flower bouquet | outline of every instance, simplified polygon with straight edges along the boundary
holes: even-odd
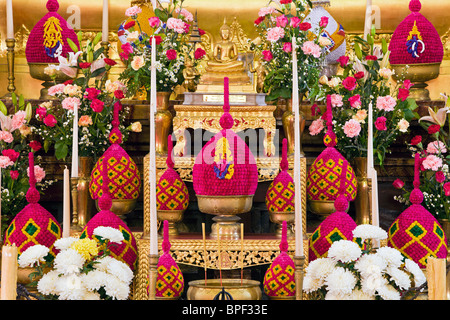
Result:
[[[420,124],[428,133],[424,140],[421,135],[416,135],[407,144],[409,149],[414,157],[417,152],[420,153],[420,172],[421,180],[420,189],[424,194],[423,206],[438,219],[450,219],[450,175],[449,171],[450,157],[448,154],[450,139],[450,133],[444,130],[450,105],[450,98],[446,97],[446,106],[437,110],[429,109],[429,115],[422,117],[417,116]],[[396,179],[393,184],[394,187],[405,192],[401,195],[396,196],[393,198],[407,206],[411,205],[409,199],[411,191],[405,188],[405,184],[402,180]]]
[[[107,80],[107,73],[116,62],[103,56],[103,47],[95,49],[101,38],[101,32],[92,40],[88,40],[85,47],[75,53],[68,64],[63,61],[58,65],[49,65],[47,72],[52,75],[52,70],[60,70],[74,78],[61,84],[56,84],[48,89],[48,94],[58,99],[61,105],[54,105],[54,101],[48,101],[41,104],[36,108],[36,118],[39,124],[36,133],[42,138],[45,153],[54,145],[54,154],[57,159],[66,159],[72,152],[74,108],[78,108],[79,144],[79,155],[93,157],[94,161],[104,152],[109,145],[108,138],[112,126],[113,114],[112,110],[115,103],[124,98],[127,87],[119,81]],[[129,112],[129,108],[125,108],[120,114],[121,131],[125,142],[129,134],[123,124]],[[81,32],[77,35],[82,38]]]
[[[260,41],[253,41],[251,48],[262,57],[261,61],[267,72],[264,83],[264,91],[268,94],[265,100],[274,101],[280,98],[290,99],[292,94],[292,44],[294,37],[298,48],[296,52],[298,61],[299,87],[299,92],[304,94],[309,93],[309,99],[313,101],[319,89],[318,83],[327,46],[331,44],[330,40],[322,36],[317,37],[313,34],[321,34],[328,22],[328,17],[323,17],[319,25],[319,30],[312,30],[312,25],[305,21],[306,12],[311,6],[311,2],[302,0],[284,0],[280,1],[270,1],[268,6],[260,9],[255,23],[259,36]]]
[[[29,285],[36,286],[43,299],[50,300],[125,300],[129,297],[131,284],[134,274],[127,264],[112,257],[109,248],[116,243],[120,243],[124,240],[123,235],[119,230],[109,227],[97,227],[94,231],[95,239],[67,237],[55,241],[55,248],[60,250],[54,259],[48,248],[42,245],[34,245],[22,253],[18,259],[19,267],[33,267],[36,271],[29,275],[33,282]],[[45,273],[48,268],[52,270]]]
[[[155,16],[148,19],[148,23],[153,33],[148,35],[137,16],[143,11],[139,6],[134,6],[127,9],[125,14],[128,18],[121,26],[120,34],[121,44],[120,56],[125,65],[125,69],[120,75],[119,79],[125,83],[128,89],[128,97],[134,96],[140,89],[150,93],[151,58],[151,49],[152,39],[155,39],[156,46],[157,92],[172,92],[175,87],[184,83],[184,71],[187,65],[194,68],[203,57],[202,49],[197,49],[192,58],[193,44],[188,42],[189,38],[189,31],[194,18],[191,12],[182,7],[184,0],[175,0],[166,7],[159,6],[154,10]]]
[[[382,240],[387,238],[387,233],[379,227],[368,225],[360,225],[352,231],[355,238],[363,241],[366,249],[362,250],[356,242],[345,240],[340,240],[333,243],[329,249],[327,257],[314,260],[307,266],[304,280],[303,289],[312,299],[323,300],[398,300],[407,298],[406,294],[416,290],[426,282],[426,278],[419,266],[413,261],[404,257],[398,250],[390,247],[380,247],[373,254],[368,239],[375,239]]]
[[[321,87],[321,96],[317,100],[324,99],[327,95],[331,95],[334,131],[339,138],[336,146],[346,159],[351,159],[358,157],[367,157],[368,133],[368,115],[369,105],[372,104],[374,126],[373,135],[374,164],[383,165],[388,149],[400,134],[408,132],[409,128],[409,123],[414,117],[413,110],[418,107],[414,99],[408,98],[410,89],[412,85],[409,79],[394,85],[389,82],[393,71],[387,67],[389,53],[384,39],[381,47],[374,45],[373,38],[375,34],[373,30],[367,41],[355,36],[354,49],[354,57],[343,56],[338,59],[343,73],[331,78],[323,76],[318,80]],[[312,122],[309,128],[310,135],[318,135],[325,127],[325,117],[322,116]],[[311,112],[317,116],[317,107]]]
[[[0,102],[0,149],[1,151],[0,160],[2,215],[2,227],[6,228],[18,212],[20,212],[27,203],[26,198],[26,193],[29,187],[28,166],[28,155],[31,151],[35,152],[41,149],[41,144],[37,141],[32,139],[32,133],[35,129],[30,123],[32,116],[32,107],[29,103],[25,105],[24,99],[22,95],[18,97],[13,93],[12,97],[14,113],[9,113],[3,102]],[[38,191],[43,191],[55,181],[45,180],[45,171],[39,164],[39,157],[36,158],[35,173],[37,184]]]

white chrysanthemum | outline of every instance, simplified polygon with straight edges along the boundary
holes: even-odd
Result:
[[[130,284],[132,280],[134,275],[132,270],[131,270],[127,264],[121,261],[115,259],[109,263],[107,268],[107,272],[115,276],[120,279],[127,284]]]
[[[420,286],[427,281],[425,275],[417,263],[410,259],[405,259],[405,270],[409,272],[413,275],[415,287],[419,287]]]
[[[53,270],[43,275],[41,279],[38,281],[37,285],[37,289],[41,294],[46,295],[54,294],[55,295],[57,294],[56,287],[56,283],[59,277],[59,273],[57,271]]]
[[[405,290],[409,289],[411,285],[411,282],[407,273],[397,268],[389,267],[386,271],[386,272],[400,289]]]
[[[80,300],[87,292],[86,288],[81,281],[81,277],[75,274],[71,274],[69,275],[64,275],[59,277],[56,281],[56,291],[59,296],[59,300]]]
[[[33,267],[35,263],[40,264],[41,262],[45,262],[45,261],[44,257],[48,255],[49,251],[49,248],[45,246],[41,245],[35,245],[28,248],[19,256],[18,261],[19,266],[23,268],[28,267]]]
[[[130,287],[125,283],[116,277],[112,275],[108,275],[106,284],[104,288],[107,295],[117,300],[125,300],[129,297],[129,293]]]
[[[67,275],[75,273],[79,273],[85,262],[85,258],[74,249],[68,249],[60,252],[55,258],[54,263],[54,267],[58,272],[62,274]]]
[[[332,291],[328,291],[325,296],[325,300],[351,300],[349,294],[343,294],[339,292]]]
[[[384,300],[400,300],[401,297],[399,292],[392,286],[388,284],[381,286],[377,291],[379,296]]]
[[[98,290],[102,287],[105,286],[107,281],[108,275],[106,272],[98,270],[94,270],[82,275],[81,280],[86,288],[91,291]]]
[[[326,278],[330,272],[334,270],[336,263],[333,259],[327,258],[319,258],[314,260],[309,263],[305,270],[308,275],[309,273],[311,277],[317,279],[315,278],[320,279],[322,280]]]
[[[303,280],[303,291],[305,291],[307,293],[311,293],[316,291],[321,288],[324,284],[324,280],[306,275]]]
[[[374,300],[376,296],[368,294],[361,290],[357,289],[355,289],[355,291],[354,289],[350,295],[350,300]]]
[[[386,231],[381,228],[380,227],[369,224],[361,224],[363,225],[358,225],[353,231],[353,237],[358,238],[360,238],[364,240],[369,239],[382,240],[387,239],[388,236]]]
[[[99,294],[95,292],[87,291],[83,297],[82,296],[81,300],[101,300],[100,296]]]
[[[386,268],[387,264],[385,260],[378,256],[374,254],[364,254],[355,264],[355,269],[360,272],[363,276],[365,275],[369,275],[377,271],[380,273]],[[378,269],[373,268],[376,266]]]
[[[349,271],[341,267],[337,267],[329,274],[325,281],[326,286],[328,291],[330,291],[342,294],[350,294],[353,290],[356,284],[357,280],[353,274]]]
[[[95,269],[102,271],[107,272],[109,264],[116,260],[116,259],[110,256],[106,256],[102,258],[97,260],[95,265],[94,266]]]
[[[344,262],[348,262],[355,261],[361,256],[362,252],[358,245],[352,241],[344,240],[340,240],[333,243],[330,247],[328,251],[328,257],[337,260]]]
[[[111,242],[117,243],[120,244],[124,239],[124,237],[121,231],[115,228],[102,226],[98,226],[94,231],[93,234],[109,240]]]
[[[54,246],[57,249],[62,251],[63,250],[69,249],[72,244],[73,243],[78,240],[79,240],[79,238],[73,237],[63,237],[65,238],[61,238],[55,241]]]
[[[398,268],[402,265],[403,261],[403,257],[401,253],[396,249],[389,247],[385,246],[378,249],[377,250],[376,255],[377,255],[386,261],[386,262],[389,267],[393,267]]]
[[[375,295],[376,291],[386,283],[386,281],[383,277],[381,273],[377,273],[375,272],[373,273],[365,276],[361,278],[361,290],[365,293],[369,295]]]

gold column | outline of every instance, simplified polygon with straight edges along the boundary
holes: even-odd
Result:
[[[15,45],[16,41],[14,38],[10,38],[5,40],[7,48],[7,53],[8,75],[8,84],[7,88],[8,92],[3,98],[11,98],[11,93],[15,92],[16,89],[15,84],[14,66],[15,64]]]
[[[149,300],[156,300],[156,290],[157,270],[157,265],[159,257],[158,255],[150,254],[149,257]]]
[[[295,266],[295,276],[296,296],[296,300],[303,300],[303,289],[302,291],[303,286],[304,268],[305,260],[305,256],[294,256],[293,258]]]
[[[71,229],[75,231],[81,231],[81,229],[79,225],[78,212],[78,177],[71,177],[70,182],[71,180],[71,185],[72,205],[72,218]]]

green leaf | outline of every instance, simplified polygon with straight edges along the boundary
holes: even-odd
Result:
[[[72,50],[74,52],[78,52],[79,50],[78,46],[69,38],[66,38],[67,42]]]
[[[104,51],[104,48],[102,47],[98,49],[94,52],[94,57],[93,55],[94,61],[97,60]]]
[[[47,153],[50,147],[52,142],[49,140],[44,140],[44,151]]]
[[[98,32],[94,39],[92,43],[94,47],[95,46],[100,42],[100,41],[102,37],[102,32]]]
[[[154,10],[155,14],[161,21],[166,22],[168,19],[169,18],[167,13],[166,12],[162,10],[157,8],[157,9]]]
[[[416,100],[412,98],[407,98],[406,100],[408,104],[408,109],[412,111],[416,110],[418,107]]]
[[[55,156],[58,160],[65,159],[68,153],[68,147],[65,141],[59,141],[55,143]]]
[[[21,94],[19,97],[19,103],[18,101],[19,110],[24,110],[25,104],[24,96]]]
[[[107,68],[104,67],[100,68],[96,70],[91,74],[91,78],[94,78],[102,74],[107,70],[105,69]]]
[[[0,112],[1,112],[6,116],[8,113],[8,111],[5,104],[3,103],[4,102],[0,100]]]

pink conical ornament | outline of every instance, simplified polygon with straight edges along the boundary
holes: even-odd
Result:
[[[412,204],[397,217],[389,228],[388,235],[388,246],[397,249],[406,257],[414,261],[422,268],[426,268],[427,260],[430,256],[444,260],[447,256],[447,237],[444,232],[442,227],[433,215],[421,205],[424,198],[420,186],[420,155],[416,152],[415,159],[415,167],[414,188],[410,195],[410,201]]]
[[[179,298],[183,292],[184,286],[184,278],[182,273],[180,269],[173,258],[170,253],[171,244],[169,238],[169,224],[167,220],[164,220],[163,227],[163,239],[162,246],[163,254],[159,258],[157,266],[156,295],[156,297],[169,298]]]
[[[84,238],[88,238],[92,239],[96,237],[93,234],[95,229],[100,226],[111,227],[118,230],[123,234],[124,238],[121,244],[115,244],[110,250],[113,257],[125,263],[133,270],[136,268],[137,260],[137,244],[134,235],[124,221],[111,211],[112,199],[109,191],[110,187],[108,173],[110,169],[107,162],[105,160],[105,165],[102,165],[102,175],[104,183],[102,186],[103,191],[98,204],[100,211],[92,218],[89,221],[84,228],[80,236],[80,239]]]
[[[293,259],[288,255],[287,228],[287,222],[283,220],[282,227],[282,236],[280,244],[280,254],[275,258],[266,272],[264,278],[264,291],[270,298],[277,297],[286,298],[295,296],[295,265]]]
[[[51,255],[56,256],[57,253],[54,247],[54,242],[61,237],[61,228],[54,216],[39,204],[40,196],[39,192],[35,186],[36,182],[34,170],[34,155],[31,151],[29,154],[29,182],[30,186],[27,192],[26,197],[28,203],[15,217],[5,232],[4,244],[9,246],[13,244],[18,247],[18,253],[20,254],[30,247],[38,244],[48,247]]]

